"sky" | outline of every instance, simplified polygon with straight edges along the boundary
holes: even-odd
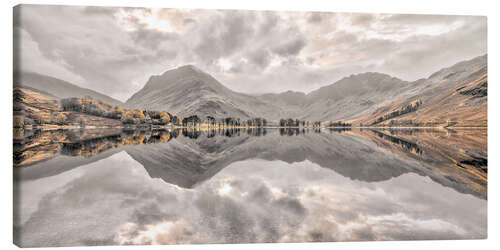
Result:
[[[224,10],[168,9],[68,6],[23,5],[15,10],[14,35],[17,70],[36,72],[68,81],[81,87],[89,88],[123,101],[142,88],[151,75],[158,75],[168,70],[187,64],[191,64],[212,75],[227,87],[235,91],[249,94],[276,93],[290,90],[295,91],[309,92],[353,74],[368,72],[381,72],[409,81],[425,78],[434,72],[460,61],[470,59],[487,53],[487,17],[473,16],[387,14]]]

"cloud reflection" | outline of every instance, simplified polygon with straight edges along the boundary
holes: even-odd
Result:
[[[21,193],[27,201],[33,201],[38,209],[18,226],[19,243],[23,246],[58,246],[124,244],[234,243],[261,242],[349,241],[374,240],[464,239],[486,238],[486,201],[467,194],[462,194],[433,182],[430,178],[412,174],[404,174],[386,181],[371,183],[350,179],[308,161],[293,163],[252,159],[233,163],[209,180],[191,189],[185,189],[150,177],[141,165],[123,151],[110,157],[71,171],[80,171],[73,180],[41,195],[41,200],[30,199],[30,193]],[[53,176],[30,182],[44,181],[47,186],[61,176]],[[27,185],[21,181],[20,186]]]

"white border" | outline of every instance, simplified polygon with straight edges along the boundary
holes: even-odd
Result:
[[[1,159],[3,164],[0,168],[2,178],[0,182],[3,202],[0,208],[0,240],[2,249],[18,248],[12,244],[12,96],[12,7],[20,3],[29,4],[91,5],[100,6],[125,6],[148,7],[185,8],[229,9],[278,10],[305,11],[392,13],[435,14],[488,15],[488,37],[489,83],[489,127],[494,128],[498,125],[498,117],[495,112],[499,107],[497,74],[498,64],[498,51],[500,44],[498,33],[499,27],[498,7],[494,1],[479,0],[455,1],[422,0],[416,1],[380,0],[376,1],[364,0],[331,1],[323,0],[281,1],[259,0],[246,1],[216,0],[205,1],[201,0],[185,0],[175,1],[145,0],[141,1],[125,0],[49,0],[45,1],[33,0],[25,1],[3,1],[1,11],[2,39],[0,39],[1,47],[1,63],[2,77],[0,97],[2,115],[1,130]],[[500,246],[499,232],[500,212],[498,198],[498,175],[495,169],[498,161],[499,146],[493,143],[500,141],[500,133],[492,129],[489,132],[489,149],[488,240],[436,241],[357,242],[345,243],[303,243],[269,244],[211,245],[196,245],[152,246],[147,249],[254,249],[255,247],[267,249],[332,249],[368,249],[372,250],[409,249],[489,249]],[[98,249],[126,249],[123,247],[98,247]],[[135,246],[127,249],[142,249],[146,246]]]

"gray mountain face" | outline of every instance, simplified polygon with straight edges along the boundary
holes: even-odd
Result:
[[[281,118],[288,117],[311,120],[329,120],[354,118],[375,110],[378,106],[396,98],[413,87],[410,83],[384,74],[376,73],[366,73],[347,77],[331,85],[319,89],[308,94],[290,91],[278,94],[266,94],[258,96],[247,95],[235,92],[220,84],[216,79],[192,66],[188,65],[168,71],[159,76],[152,76],[142,89],[127,100],[126,105],[133,108],[164,110],[183,116],[195,114],[202,117],[209,115],[219,118],[232,116],[240,118],[263,117],[271,121],[277,121]]]
[[[372,124],[375,120],[392,111],[406,107],[417,100],[421,101],[417,112],[411,112],[393,117],[395,122],[403,120],[417,122],[424,122],[431,121],[444,124],[447,121],[451,121],[458,126],[485,126],[487,122],[487,54],[467,61],[460,62],[452,66],[440,70],[432,74],[427,79],[423,79],[410,83],[412,87],[404,91],[400,98],[394,99],[386,105],[382,105],[375,111],[364,116],[356,122],[367,124]]]
[[[375,107],[381,105],[389,100],[393,100],[413,87],[411,83],[390,76],[385,74],[375,73],[362,73],[364,74],[352,75],[342,79],[331,85],[326,86],[312,92],[307,95],[307,105],[303,107],[304,113],[303,119],[312,120],[333,120],[350,119],[363,116],[375,110]]]
[[[325,86],[308,94],[297,92],[286,92],[279,94],[262,95],[260,98],[269,102],[277,106],[284,107],[289,113],[289,117],[315,121],[338,120],[353,119],[367,114],[374,111],[377,107],[389,101],[397,98],[415,86],[410,83],[381,73],[364,73],[346,77],[330,85]]]
[[[80,97],[84,97],[89,96],[92,98],[100,100],[116,106],[123,106],[122,102],[106,95],[97,92],[86,88],[82,88],[68,82],[52,77],[36,73],[30,72],[18,72],[14,77],[14,86],[19,87],[24,87],[36,89],[54,96],[59,98]]]
[[[487,55],[483,55],[469,60],[460,62],[446,68],[444,68],[432,74],[426,79],[415,82],[412,93],[409,93],[408,97],[414,99],[419,98],[423,100],[425,105],[426,100],[439,95],[447,91],[455,91],[455,88],[463,84],[474,80],[482,75],[487,74]]]
[[[452,80],[462,78],[470,74],[471,71],[475,71],[480,68],[487,67],[487,54],[484,55],[476,57],[470,60],[462,61],[457,63],[450,67],[444,68],[430,75],[426,82],[433,83],[437,83],[444,80]]]
[[[467,61],[461,62],[451,67],[443,69],[433,74],[429,78],[409,82],[384,74],[371,72],[354,75],[344,78],[330,85],[323,87],[308,94],[290,91],[277,94],[265,94],[258,96],[254,96],[238,93],[228,89],[211,76],[190,65],[185,66],[170,70],[159,76],[152,76],[143,89],[132,96],[125,104],[132,108],[165,110],[183,116],[195,114],[204,117],[208,115],[219,118],[226,117],[235,117],[244,119],[250,117],[263,117],[271,121],[277,121],[281,118],[295,118],[314,121],[341,120],[355,119],[371,114],[378,108],[394,101],[426,90],[430,86],[446,80],[460,79],[464,74],[468,74],[471,68],[476,68],[486,64],[486,55]]]
[[[279,113],[280,108],[275,106],[269,106],[269,104],[260,100],[256,97],[235,92],[225,87],[214,78],[191,65],[187,65],[168,71],[161,75],[151,77],[143,88],[126,101],[127,106],[133,108],[160,110],[165,110],[181,116],[196,115],[203,117],[210,115],[216,117],[231,117],[246,118],[262,116],[267,118],[277,112]]]
[[[289,91],[277,94],[270,93],[259,96],[260,99],[265,101],[268,102],[274,103],[279,106],[297,106],[299,107],[304,105],[308,103],[307,100],[307,95],[302,92]]]
[[[460,62],[452,66],[436,72],[426,79],[409,82],[384,74],[370,72],[346,77],[330,85],[325,86],[308,94],[290,91],[277,94],[265,94],[257,96],[247,95],[233,91],[218,82],[215,78],[191,65],[183,66],[151,77],[143,88],[127,100],[125,104],[117,100],[89,89],[82,88],[59,79],[34,73],[25,73],[17,74],[15,78],[15,85],[37,89],[60,98],[89,96],[112,104],[132,108],[159,110],[164,110],[176,115],[187,116],[196,114],[201,117],[212,116],[217,118],[230,117],[245,119],[253,117],[262,117],[275,122],[282,118],[295,118],[312,121],[349,120],[367,116],[373,113],[378,108],[398,100],[413,96],[425,97],[454,87],[464,80],[475,77],[471,73],[471,69],[484,68],[481,72],[486,72],[487,56],[485,55],[466,61]]]

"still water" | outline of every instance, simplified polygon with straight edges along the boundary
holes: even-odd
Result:
[[[282,242],[396,240],[453,239],[481,239],[487,237],[487,130],[448,130],[444,129],[394,130],[351,129],[335,130],[265,129],[203,131],[191,130],[155,131],[127,131],[108,129],[103,130],[47,131],[21,131],[16,134],[14,142],[14,241],[21,246],[67,246],[90,245]]]

